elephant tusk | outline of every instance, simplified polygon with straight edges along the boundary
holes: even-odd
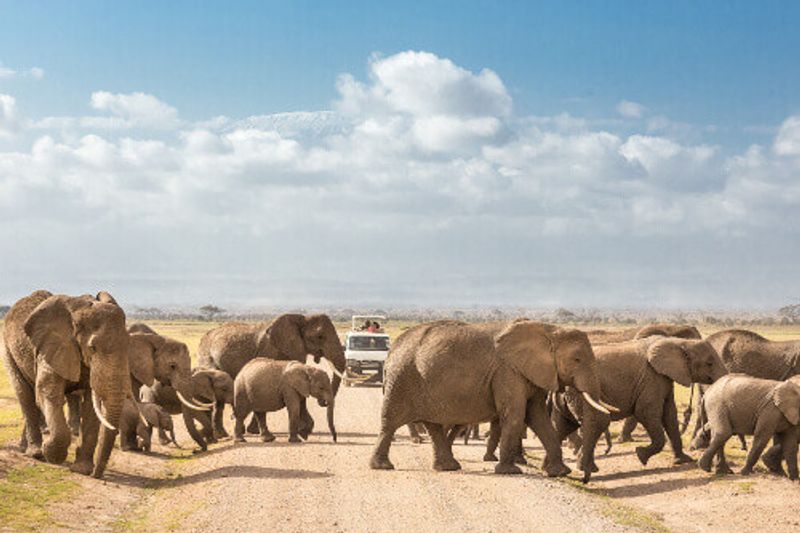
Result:
[[[327,359],[325,359],[326,362],[329,367],[333,373],[341,379],[344,379],[345,376],[339,371],[338,371],[332,363]]]
[[[99,400],[94,390],[92,390],[92,402],[94,410],[99,420],[103,426],[112,431],[118,431],[104,416],[101,411]]]
[[[194,397],[191,401],[199,406],[205,407],[209,409],[211,409],[215,406],[215,402],[210,402],[206,403],[201,401]]]
[[[607,403],[600,399],[601,400],[598,400],[600,404],[612,413],[618,413],[619,409],[614,406]]]
[[[175,392],[181,402],[186,406],[192,409],[197,410],[201,410],[206,411],[210,410],[210,407],[202,407],[198,405],[193,404],[190,402],[176,389]]]
[[[586,402],[590,405],[595,409],[605,414],[610,415],[610,411],[600,404],[595,401],[587,392],[583,392],[582,395]]]

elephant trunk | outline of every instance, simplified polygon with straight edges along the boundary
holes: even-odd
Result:
[[[92,476],[98,479],[102,477],[108,462],[118,432],[116,428],[119,426],[123,404],[123,395],[119,394],[119,398],[110,399],[103,402],[101,408],[105,409],[104,418],[108,422],[108,426],[104,424],[101,428],[98,455],[95,462],[95,466]]]
[[[334,407],[335,401],[331,400],[327,407],[327,416],[328,426],[334,442],[337,442],[337,433],[335,428],[334,419]]]
[[[171,442],[177,447],[175,448],[181,449],[181,447],[177,442],[176,440],[174,428],[173,428],[169,430],[169,436],[171,440]]]
[[[103,363],[96,362],[91,366],[90,385],[94,409],[101,423],[99,445],[93,473],[93,477],[98,478],[102,477],[111,454],[118,431],[125,399],[132,394],[127,353],[127,349],[122,349],[122,355],[114,354],[105,357]]]
[[[341,380],[346,370],[346,360],[343,348],[342,347],[337,338],[335,340],[326,344],[323,353],[326,360],[328,360],[333,370],[332,387],[333,397],[337,395],[341,382]]]
[[[574,379],[574,386],[581,394],[586,403],[594,409],[606,415],[610,415],[613,412],[618,412],[618,409],[604,402],[601,398],[601,386],[596,373],[593,369],[581,374]]]

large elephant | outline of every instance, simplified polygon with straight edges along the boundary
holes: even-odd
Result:
[[[393,435],[398,428],[411,422],[424,422],[433,442],[434,452],[434,468],[438,470],[458,470],[460,466],[453,456],[451,447],[443,427],[488,422],[499,418],[502,426],[500,438],[500,461],[495,468],[495,473],[514,474],[522,472],[514,462],[526,423],[536,434],[547,449],[543,467],[549,476],[566,475],[571,470],[563,463],[560,444],[545,412],[546,393],[570,385],[592,398],[599,399],[600,391],[592,349],[584,333],[526,320],[519,320],[511,323],[471,324],[454,321],[440,321],[418,325],[404,332],[393,345],[385,370],[385,389],[381,417],[381,431],[370,462],[372,469],[394,469],[388,455]],[[591,399],[593,405],[607,413],[607,408]]]
[[[329,317],[323,314],[306,316],[298,314],[285,314],[268,323],[249,324],[241,323],[228,323],[211,330],[204,335],[200,342],[198,354],[199,367],[220,369],[228,373],[234,379],[245,364],[256,357],[265,357],[278,360],[292,360],[305,363],[308,354],[312,355],[317,364],[323,357],[331,364],[334,374],[332,381],[333,395],[337,394],[346,365],[344,350],[335,328]],[[215,410],[214,427],[216,432],[223,433],[223,407]],[[330,403],[327,410],[329,424],[333,424],[333,414],[334,404]]]
[[[592,454],[597,440],[611,421],[631,416],[643,424],[651,440],[650,446],[636,447],[637,456],[642,464],[647,464],[649,458],[663,449],[665,443],[664,432],[668,436],[677,464],[692,461],[683,451],[674,396],[674,382],[689,387],[693,382],[710,384],[727,373],[719,356],[707,341],[666,337],[649,337],[628,342],[594,347],[603,399],[620,410],[608,417],[586,408],[582,397],[569,389],[553,402],[552,419],[560,438],[564,438],[581,426],[583,434],[581,450],[582,462],[590,466],[590,471],[584,470],[584,480],[588,481],[591,470],[596,470],[593,455],[587,458],[587,454]]]
[[[191,368],[191,360],[187,346],[183,343],[158,334],[149,328],[145,329],[136,324],[131,326],[131,330],[136,332],[130,334],[130,372],[135,396],[139,399],[142,386],[152,387],[157,382],[159,386],[172,388],[179,407],[178,411],[182,416],[190,435],[202,450],[207,449],[205,440],[196,429],[193,422],[198,412],[209,412],[213,404],[199,401],[195,399]],[[169,410],[168,406],[160,402],[156,402]]]
[[[741,373],[760,378],[783,381],[800,373],[800,341],[771,341],[752,331],[732,329],[720,331],[708,337],[707,340],[719,354],[729,373]],[[691,445],[693,449],[705,448],[708,444],[709,434],[702,429],[706,419],[701,407],[698,415]],[[704,393],[703,387],[699,387],[698,404],[702,406],[702,400]]]
[[[101,291],[96,297],[55,295],[40,289],[20,300],[13,306],[5,318],[4,326],[5,362],[25,419],[25,454],[55,463],[64,463],[72,437],[63,410],[67,394],[80,390],[81,421],[75,462],[70,468],[77,472],[102,477],[114,444],[125,399],[132,396],[128,354],[130,337],[125,328],[125,314],[109,294]],[[49,431],[43,442],[41,429],[42,415]],[[96,462],[94,456],[99,434],[100,444]]]

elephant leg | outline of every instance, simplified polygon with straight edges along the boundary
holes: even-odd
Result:
[[[732,429],[730,424],[726,419],[720,417],[715,422],[712,429],[710,441],[708,446],[703,453],[698,461],[698,467],[710,473],[712,464],[713,457],[719,453],[724,454],[724,446],[732,434]]]
[[[300,443],[301,441],[298,434],[302,420],[303,399],[298,393],[296,396],[286,395],[284,399],[285,401],[288,414],[289,424],[289,437],[288,441],[291,443]]]
[[[313,432],[315,424],[314,420],[307,408],[305,400],[301,402],[300,419],[300,424],[298,428],[298,434],[303,440],[307,440],[308,438]]]
[[[695,428],[693,434],[692,440],[689,447],[690,450],[696,450],[703,449],[709,446],[709,441],[710,437],[709,432],[705,430],[705,425],[708,420],[707,414],[704,403],[702,400],[704,392],[702,386],[699,386],[698,403],[698,410]]]
[[[762,463],[773,473],[786,476],[786,474],[783,468],[782,461],[784,458],[784,453],[782,443],[782,438],[776,435],[773,439],[773,444],[762,456]]]
[[[547,415],[544,394],[537,394],[528,401],[526,416],[526,423],[536,435],[539,439],[546,451],[543,468],[549,477],[557,477],[567,475],[571,470],[564,464],[561,449],[561,443]]]
[[[423,442],[423,439],[420,434],[417,428],[416,423],[408,423],[407,426],[410,435],[411,441],[418,444]]]
[[[65,392],[65,380],[53,373],[39,370],[36,380],[37,401],[50,431],[43,443],[42,449],[45,458],[49,463],[62,464],[66,458],[71,439],[71,434],[64,414]]]
[[[637,456],[642,464],[646,465],[650,457],[658,453],[663,449],[666,440],[664,435],[663,418],[663,404],[659,404],[658,406],[637,404],[636,409],[636,417],[643,425],[651,441],[647,447],[640,446],[636,448]]]
[[[227,432],[224,427],[224,417],[223,417],[225,405],[225,401],[216,401],[213,411],[214,431],[216,438],[220,439],[230,436]]]
[[[42,452],[42,435],[40,425],[41,413],[37,405],[33,388],[20,372],[7,350],[0,346],[0,351],[4,356],[4,362],[10,376],[10,380],[17,396],[24,419],[23,438],[20,439],[20,449],[26,455],[41,460],[45,458]]]
[[[638,422],[635,417],[631,416],[626,418],[624,422],[623,427],[618,439],[618,442],[624,443],[625,442],[632,442],[633,440],[632,434],[638,424]]]
[[[94,469],[94,457],[99,435],[100,427],[100,422],[96,415],[92,404],[91,391],[86,390],[81,393],[79,397],[80,418],[79,439],[76,451],[76,459],[70,470],[86,475],[90,475]]]
[[[259,429],[257,419],[253,416],[252,416],[248,425],[247,426],[247,433],[249,434],[258,435],[259,433]]]
[[[244,422],[245,418],[249,412],[238,406],[234,410],[235,417],[234,434],[234,442],[245,442],[245,426]]]
[[[742,450],[745,451],[748,449],[746,441],[745,436],[741,434],[738,435],[738,436]]]
[[[158,429],[158,436],[159,442],[162,446],[166,446],[167,445],[171,442],[164,427],[159,426]]]
[[[760,420],[756,423],[755,433],[752,445],[748,453],[745,465],[740,472],[741,475],[748,475],[752,473],[752,470],[755,464],[761,456],[762,452],[772,437],[772,433],[766,430],[764,422],[763,424]]]
[[[203,411],[195,413],[194,418],[201,424],[202,434],[206,442],[210,444],[218,442],[214,435],[213,427],[211,418],[208,412]]]
[[[480,429],[480,424],[475,424],[471,426],[471,433],[470,438],[474,440],[481,440]]]
[[[783,457],[787,464],[788,475],[789,479],[794,481],[798,479],[798,465],[797,461],[798,445],[798,431],[796,427],[784,431],[782,437]]]
[[[567,439],[572,449],[573,454],[575,455],[579,454],[582,446],[583,440],[579,434],[577,429],[567,435]]]
[[[434,459],[433,468],[438,471],[447,471],[460,470],[461,466],[454,458],[452,452],[451,444],[445,435],[443,426],[439,424],[424,422],[427,431],[431,438],[433,445]]]
[[[486,451],[483,460],[493,462],[498,461],[498,458],[495,453],[499,443],[500,435],[500,426],[499,419],[491,420],[489,434],[487,438]]]
[[[672,450],[675,458],[674,464],[685,464],[694,462],[694,459],[684,453],[682,448],[683,444],[679,427],[677,408],[674,399],[674,393],[670,392],[664,404],[662,416],[662,423],[669,439]]]
[[[78,437],[80,432],[80,412],[81,394],[78,392],[74,392],[67,395],[68,415],[68,424],[73,436]]]
[[[274,441],[276,437],[270,432],[267,426],[266,417],[266,412],[262,411],[258,412],[254,412],[253,416],[257,421],[259,427],[261,439],[262,442],[270,442]]]
[[[150,452],[152,443],[151,440],[152,432],[152,428],[142,423],[138,423],[136,430],[136,437],[138,437],[137,448],[141,449],[146,452]]]
[[[197,444],[199,446],[199,450],[194,450],[195,453],[207,451],[207,445],[203,437],[197,429],[195,425],[194,414],[190,409],[184,406],[182,410],[182,414],[185,426],[186,426],[187,430],[192,438]]]

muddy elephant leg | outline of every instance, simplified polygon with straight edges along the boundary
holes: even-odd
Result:
[[[685,453],[682,448],[682,440],[679,427],[677,408],[674,399],[674,393],[670,393],[664,404],[662,419],[662,423],[669,439],[670,443],[675,459],[673,464],[684,464],[694,462],[694,459]]]
[[[762,452],[772,437],[772,433],[767,430],[764,423],[759,420],[756,424],[755,432],[752,445],[748,453],[745,465],[740,472],[741,475],[750,475],[755,464],[761,456]]]
[[[64,391],[65,385],[64,379],[48,372],[40,371],[36,378],[36,394],[37,402],[43,414],[50,431],[43,443],[42,450],[45,458],[49,463],[62,464],[66,458],[71,439],[71,434],[64,413],[65,395]]]
[[[80,392],[74,392],[67,395],[68,415],[68,424],[73,436],[79,436],[80,430],[81,399],[82,397]]]
[[[451,444],[446,437],[443,426],[439,424],[424,422],[427,431],[431,438],[433,445],[434,461],[433,468],[438,471],[447,471],[460,470],[461,466],[454,458],[452,452]]]
[[[20,449],[26,455],[41,460],[45,458],[42,452],[42,435],[40,427],[42,416],[35,399],[34,388],[22,375],[7,350],[0,346],[0,350],[3,354],[4,362],[9,374],[11,383],[14,389],[25,421],[23,430],[24,438],[20,438]]]
[[[656,406],[642,403],[636,405],[636,417],[643,425],[651,441],[648,446],[640,446],[636,447],[636,453],[638,458],[643,465],[646,465],[649,459],[663,449],[666,440],[664,435],[663,416],[664,403]]]
[[[638,423],[635,417],[631,416],[626,418],[624,422],[622,430],[619,435],[618,442],[624,443],[625,442],[632,442],[633,440],[632,434],[636,427]]]
[[[489,434],[487,438],[486,451],[483,460],[493,462],[498,461],[498,458],[495,453],[499,443],[500,435],[500,426],[499,419],[491,420]]]
[[[220,439],[230,436],[227,432],[224,427],[224,417],[223,417],[225,405],[225,401],[217,401],[214,406],[213,413],[214,433],[216,438]]]
[[[97,445],[100,428],[100,422],[96,415],[92,404],[91,391],[83,391],[79,394],[80,424],[78,445],[76,449],[76,459],[70,470],[86,475],[90,475],[93,471],[95,450]]]
[[[564,476],[572,471],[564,464],[561,449],[561,443],[547,415],[544,394],[538,394],[531,398],[528,402],[526,414],[526,423],[536,435],[539,439],[546,451],[543,467],[548,477],[555,477]]]

